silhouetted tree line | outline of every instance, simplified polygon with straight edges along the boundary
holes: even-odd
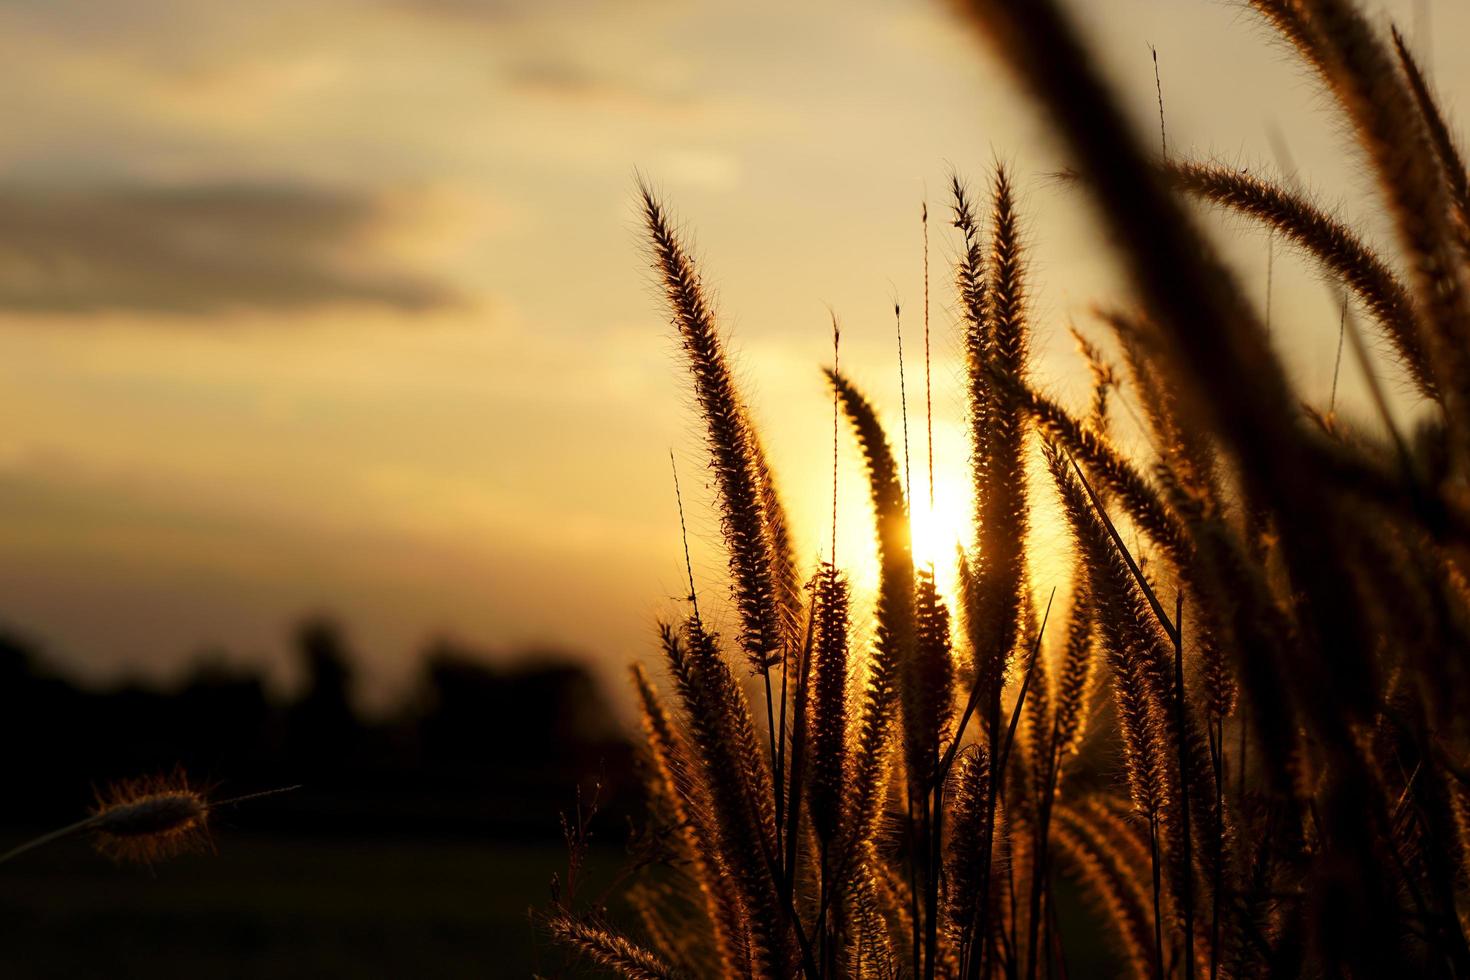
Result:
[[[217,798],[300,782],[298,791],[216,814],[216,821],[244,828],[298,833],[544,836],[558,833],[557,813],[572,810],[579,785],[585,801],[597,791],[605,820],[620,820],[634,805],[631,753],[601,689],[584,666],[562,658],[538,655],[501,668],[452,643],[438,642],[425,652],[418,677],[403,700],[383,718],[366,718],[353,707],[353,657],[336,622],[315,618],[298,627],[295,644],[307,681],[292,698],[273,697],[260,674],[217,657],[203,657],[182,682],[168,689],[132,683],[101,690],[85,687],[49,668],[33,646],[13,635],[0,634],[0,732],[8,749],[8,791],[1,821],[10,825],[42,825],[74,819],[98,787],[110,781],[182,767],[197,784],[214,785]]]

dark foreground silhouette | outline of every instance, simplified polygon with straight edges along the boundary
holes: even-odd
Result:
[[[216,799],[271,787],[302,783],[299,790],[210,813],[213,853],[184,854],[152,868],[112,865],[82,836],[45,846],[0,867],[0,919],[8,925],[0,951],[0,977],[423,977],[560,975],[561,958],[530,926],[527,907],[548,895],[551,870],[566,865],[558,815],[599,805],[583,879],[595,890],[609,884],[624,860],[629,821],[638,822],[629,751],[603,693],[586,669],[564,655],[523,655],[491,665],[484,656],[443,642],[424,652],[420,673],[399,704],[381,718],[365,718],[352,708],[353,659],[341,629],[327,620],[304,623],[295,639],[307,683],[292,697],[274,699],[259,675],[209,657],[171,690],[131,684],[100,690],[81,685],[52,669],[33,645],[12,635],[0,636],[0,728],[10,751],[0,850],[83,816],[97,788],[113,780],[182,767]]]
[[[236,828],[298,834],[471,836],[486,839],[555,838],[559,813],[574,805],[577,788],[590,795],[598,785],[602,811],[620,822],[628,810],[630,752],[602,691],[586,669],[566,656],[530,654],[496,667],[474,652],[441,642],[423,653],[421,673],[401,702],[382,719],[365,718],[353,709],[353,661],[342,631],[327,619],[302,624],[295,642],[308,681],[294,698],[275,700],[258,674],[209,656],[172,690],[135,685],[94,691],[52,670],[31,645],[11,635],[0,637],[0,737],[14,747],[7,783],[13,792],[0,825],[27,829],[75,820],[92,801],[93,789],[113,780],[183,767],[196,783],[216,786],[215,797],[298,783],[302,789],[223,817]]]

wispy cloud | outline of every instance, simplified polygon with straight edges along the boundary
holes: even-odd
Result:
[[[343,304],[362,304],[417,310],[452,304],[457,296],[446,283],[397,267],[378,246],[392,225],[392,209],[374,196],[297,185],[221,184],[154,186],[121,184],[75,188],[42,188],[0,184],[0,310],[40,313],[67,313],[111,310],[202,314],[238,309],[294,309]]]
[[[700,102],[692,94],[665,80],[640,77],[630,72],[615,73],[600,70],[583,61],[575,60],[562,53],[541,52],[511,62],[501,76],[513,91],[519,94],[571,102],[591,102],[608,107],[639,111],[695,110]]]
[[[589,15],[607,12],[635,12],[662,5],[648,0],[381,0],[391,7],[424,16],[449,18],[458,22],[479,22],[495,24],[511,21],[541,20]]]

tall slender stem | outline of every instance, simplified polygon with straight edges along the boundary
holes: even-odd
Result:
[[[1151,813],[1149,817],[1153,912],[1155,940],[1154,963],[1156,980],[1161,980],[1164,976],[1163,944],[1160,893],[1161,889],[1160,868],[1160,853],[1157,815]]]
[[[1176,593],[1174,659],[1175,700],[1182,823],[1183,831],[1183,894],[1182,899],[1184,920],[1185,972],[1187,980],[1193,980],[1195,968],[1194,960],[1192,831],[1190,821],[1189,777],[1185,739],[1185,693],[1182,660],[1182,618],[1183,596],[1182,590]]]

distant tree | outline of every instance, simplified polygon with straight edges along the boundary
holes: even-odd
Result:
[[[290,759],[307,770],[340,765],[349,758],[360,733],[360,726],[351,702],[353,675],[350,653],[341,629],[335,621],[325,618],[313,618],[303,623],[296,632],[297,650],[306,674],[306,684],[300,696],[289,706],[287,714],[287,739]]]

